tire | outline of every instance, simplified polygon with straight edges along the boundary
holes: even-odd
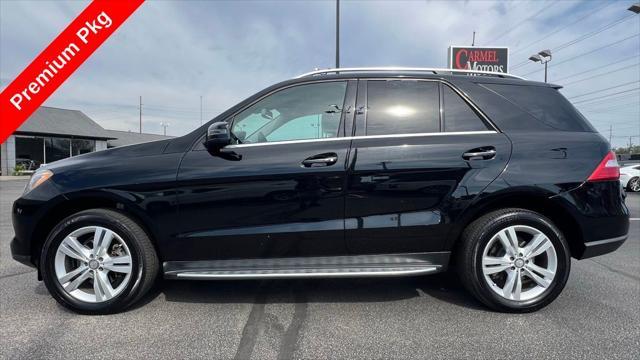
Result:
[[[627,184],[627,191],[632,192],[636,192],[640,191],[640,178],[638,177],[632,177]]]
[[[492,212],[477,219],[464,230],[456,253],[457,271],[464,287],[482,303],[494,310],[502,312],[524,313],[538,310],[549,304],[561,293],[568,279],[571,263],[569,247],[561,232],[549,219],[538,213],[523,209],[511,208]],[[518,246],[504,246],[513,238],[512,233],[518,240]]]
[[[84,314],[106,314],[120,312],[133,304],[149,291],[155,282],[159,271],[159,261],[152,243],[148,235],[134,220],[119,212],[107,209],[91,209],[74,214],[61,221],[50,233],[43,246],[40,259],[42,277],[49,292],[62,305],[76,312]]]

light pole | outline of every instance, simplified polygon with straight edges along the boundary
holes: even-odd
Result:
[[[529,59],[530,60],[534,62],[539,62],[545,66],[544,73],[544,81],[546,84],[547,80],[547,66],[548,62],[552,60],[552,57],[551,50],[547,49],[548,50],[543,50],[539,52],[536,54],[530,56]]]
[[[336,0],[336,37],[335,46],[336,44],[335,54],[336,58],[335,59],[335,67],[338,68],[340,67],[340,53],[339,49],[340,45],[340,0]]]
[[[163,135],[167,136],[166,135],[167,127],[171,125],[167,122],[161,122],[160,124],[162,128],[163,126]]]

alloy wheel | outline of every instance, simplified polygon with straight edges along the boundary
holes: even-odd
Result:
[[[59,283],[70,296],[78,300],[91,303],[98,303],[107,301],[119,295],[126,287],[131,279],[132,267],[131,253],[127,245],[122,238],[112,230],[97,226],[90,226],[77,229],[63,239],[57,249],[54,262],[56,276]]]
[[[629,188],[634,192],[640,192],[640,178],[635,178],[633,179],[632,179],[629,185]]]
[[[492,237],[485,247],[482,257],[482,271],[486,282],[495,293],[508,300],[515,301],[527,301],[535,298],[548,289],[556,275],[558,264],[558,257],[552,241],[541,231],[531,226],[519,225],[514,225],[501,230]]]

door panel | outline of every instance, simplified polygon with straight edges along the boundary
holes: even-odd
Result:
[[[281,89],[247,106],[234,116],[230,128],[241,143],[225,147],[220,154],[213,155],[203,149],[191,151],[183,158],[178,175],[178,197],[181,227],[171,255],[176,260],[203,260],[345,255],[344,230],[344,185],[346,181],[345,167],[350,140],[343,137],[345,120],[352,121],[355,92],[355,81],[318,81]]]
[[[191,260],[341,255],[346,254],[344,239],[344,188],[345,174],[344,163],[349,143],[345,138],[323,141],[231,147],[225,152],[234,152],[242,160],[234,161],[211,155],[205,151],[192,151],[183,159],[178,178],[181,230],[172,252],[168,252],[167,256],[177,260]],[[334,164],[326,166],[303,166],[303,160],[325,153],[333,153],[338,158]]]
[[[504,135],[499,133],[484,133],[465,135],[447,135],[378,139],[360,138],[353,141],[352,166],[349,170],[345,214],[346,240],[351,254],[422,252],[448,250],[443,248],[446,236],[457,214],[503,170],[510,155],[510,143]],[[463,154],[471,149],[492,146],[496,149],[495,158],[488,160],[463,160]]]
[[[355,120],[355,135],[350,154],[345,206],[345,235],[348,248],[351,254],[375,254],[442,251],[449,231],[457,216],[471,200],[499,175],[506,165],[511,151],[511,144],[505,136],[492,130],[488,131],[484,120],[454,91],[436,81],[385,80],[361,81],[358,85],[357,114]],[[467,125],[480,131],[458,132],[438,132]],[[442,94],[444,86],[449,93]],[[386,135],[373,136],[382,133]]]

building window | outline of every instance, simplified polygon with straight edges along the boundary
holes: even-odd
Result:
[[[71,142],[72,154],[70,155],[74,156],[91,152],[95,151],[95,144],[96,146],[95,140],[77,139],[72,139]]]
[[[36,162],[38,166],[44,162],[44,151],[43,138],[29,137],[20,137],[16,136],[15,141],[16,157],[16,161],[23,159],[26,160],[32,160]]]
[[[45,145],[46,163],[51,163],[51,162],[67,158],[70,156],[70,139],[60,138],[45,138]]]
[[[16,154],[16,161],[23,160],[33,160],[38,167],[42,164],[44,164],[74,156],[92,152],[96,150],[96,141],[87,139],[74,139],[51,137],[41,138],[43,137],[36,137],[16,136],[15,140]]]

